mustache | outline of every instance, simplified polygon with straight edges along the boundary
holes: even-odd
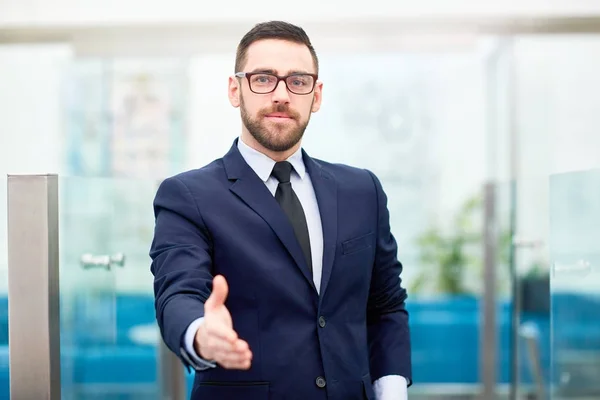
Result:
[[[291,109],[287,105],[283,104],[279,104],[273,107],[263,109],[260,113],[263,117],[269,114],[274,113],[285,113],[291,118],[296,120],[300,118],[300,117],[299,113]]]

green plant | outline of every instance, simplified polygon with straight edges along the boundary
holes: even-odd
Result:
[[[449,232],[444,232],[440,227],[431,227],[418,237],[416,242],[419,249],[420,273],[413,282],[411,289],[414,294],[429,289],[439,294],[467,294],[474,291],[468,287],[467,271],[482,272],[483,262],[482,219],[483,221],[482,197],[478,195],[467,199],[458,211],[453,220]],[[498,249],[498,261],[508,261],[510,245],[510,233],[504,233],[499,236]]]
[[[549,268],[546,262],[545,262],[540,258],[532,262],[528,270],[523,276],[523,278],[528,279],[546,279],[549,275]]]

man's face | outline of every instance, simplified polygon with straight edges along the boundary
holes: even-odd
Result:
[[[300,141],[309,122],[311,113],[319,110],[321,102],[322,82],[316,82],[312,91],[306,94],[295,94],[308,90],[306,85],[312,86],[311,78],[306,76],[291,77],[287,82],[293,92],[289,91],[285,81],[278,82],[274,90],[269,93],[261,93],[272,89],[273,77],[265,75],[242,78],[231,77],[229,81],[229,96],[232,106],[241,108],[241,116],[244,128],[259,144],[270,151],[281,152],[289,150]],[[299,73],[316,74],[314,63],[309,49],[304,45],[278,39],[265,39],[253,43],[247,50],[247,62],[241,72],[251,73],[262,72],[282,76]]]

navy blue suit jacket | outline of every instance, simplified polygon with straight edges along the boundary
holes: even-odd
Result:
[[[250,370],[229,370],[218,367],[197,372],[191,398],[200,400],[220,399],[265,400],[269,399],[332,400],[374,399],[372,381],[386,375],[401,375],[411,381],[411,368],[408,317],[405,307],[406,294],[399,277],[402,267],[397,258],[397,245],[390,231],[387,198],[377,178],[369,171],[312,159],[303,151],[303,158],[314,187],[322,220],[324,245],[322,279],[320,295],[316,290],[291,225],[272,194],[241,156],[236,142],[225,156],[200,169],[183,173],[165,180],[158,189],[154,203],[156,226],[150,253],[155,280],[156,316],[165,343],[189,368],[190,359],[182,348],[184,332],[190,323],[203,315],[203,304],[210,294],[213,275],[222,274],[228,282],[230,293],[225,303],[232,316],[234,328],[240,337],[247,341],[254,355]]]

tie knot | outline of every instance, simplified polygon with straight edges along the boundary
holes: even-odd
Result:
[[[286,183],[290,182],[291,172],[293,167],[290,163],[286,161],[276,163],[273,169],[272,174],[280,183]]]

